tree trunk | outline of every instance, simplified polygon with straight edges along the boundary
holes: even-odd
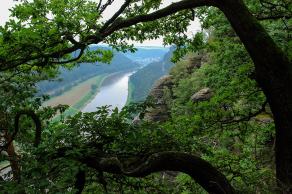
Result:
[[[14,145],[12,141],[8,146],[6,151],[8,155],[11,168],[13,177],[13,180],[18,181],[20,180],[20,173],[19,158],[15,151]],[[6,130],[5,135],[5,139],[7,142],[11,141],[11,139],[10,135],[9,135]]]
[[[75,177],[76,177],[75,185],[75,189],[77,190],[75,194],[82,194],[82,192],[85,186],[86,180],[86,178],[85,171],[81,170],[79,170]]]
[[[252,15],[242,1],[243,0],[220,0],[217,6],[224,13],[245,46],[251,57],[255,65],[256,76],[256,80],[265,94],[269,103],[274,116],[276,131],[276,144],[275,148],[276,160],[276,173],[279,187],[280,186],[288,191],[292,191],[292,66],[291,62],[279,47],[275,43],[265,30]]]

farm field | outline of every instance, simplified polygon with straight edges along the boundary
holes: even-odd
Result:
[[[53,97],[44,103],[43,106],[55,106],[61,104],[66,105],[73,106],[78,103],[78,104],[80,108],[87,103],[87,101],[91,99],[90,97],[95,95],[94,94],[90,95],[88,94],[92,93],[92,85],[97,85],[97,92],[102,82],[107,76],[107,74],[103,74],[91,78],[85,81],[80,83],[69,90],[65,92],[59,96]],[[87,100],[82,100],[83,99],[85,95]],[[81,106],[80,101],[81,99],[82,101],[82,105]]]

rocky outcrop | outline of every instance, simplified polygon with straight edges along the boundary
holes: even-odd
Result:
[[[138,116],[134,117],[133,121],[132,119],[132,124],[137,125],[139,125],[141,123],[141,119],[138,117],[141,115],[136,115]]]
[[[170,114],[166,103],[164,97],[164,89],[167,88],[171,89],[173,83],[170,75],[161,78],[157,81],[153,88],[150,92],[149,97],[153,99],[154,103],[154,105],[152,108],[148,108],[146,111],[144,118],[144,119],[148,121],[161,122],[166,121],[170,116]]]
[[[255,120],[256,121],[263,124],[266,124],[274,122],[274,120],[271,114],[269,114],[265,112],[262,113],[258,115],[254,118]]]
[[[198,54],[189,58],[189,62],[191,62],[187,65],[186,69],[188,74],[191,74],[192,73],[194,69],[199,69],[205,62],[206,64],[207,59],[207,55],[204,53],[200,53],[202,54]]]
[[[161,78],[157,81],[156,82],[148,97],[153,99],[154,100],[154,104],[153,108],[148,108],[146,113],[145,114],[144,119],[149,121],[162,122],[166,121],[170,116],[170,111],[165,100],[164,92],[165,88],[169,89],[169,91],[172,91],[173,85],[175,81],[175,77],[170,76],[172,75],[168,75]],[[207,55],[203,53],[201,53],[188,58],[189,62],[187,65],[183,67],[182,72],[183,74],[188,75],[192,74],[193,70],[196,69],[200,68],[207,60]],[[192,96],[192,100],[195,101],[199,101],[208,100],[212,95],[212,91],[208,88],[204,88]],[[136,121],[134,122],[137,122],[137,118]]]
[[[204,88],[200,90],[193,95],[191,97],[191,101],[195,103],[196,102],[204,101],[208,100],[212,97],[213,93],[210,88]]]

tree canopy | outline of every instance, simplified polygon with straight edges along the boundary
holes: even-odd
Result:
[[[269,149],[267,142],[275,140],[275,155],[276,177],[279,187],[289,193],[292,187],[292,92],[291,88],[292,78],[290,27],[291,5],[288,1],[196,0],[180,0],[161,9],[162,0],[125,0],[116,12],[107,20],[103,20],[103,13],[115,0],[100,1],[74,0],[41,0],[23,1],[11,10],[13,18],[0,28],[0,39],[1,103],[1,150],[6,151],[8,156],[2,155],[11,165],[14,181],[3,180],[0,187],[7,191],[34,193],[35,192],[74,192],[78,193],[95,191],[104,192],[114,192],[126,185],[126,192],[157,189],[164,193],[176,191],[164,181],[162,185],[153,184],[154,180],[159,180],[159,175],[153,175],[149,180],[138,182],[130,177],[143,177],[154,172],[169,170],[186,172],[209,193],[234,193],[235,189],[243,189],[240,185],[249,181],[232,181],[234,177],[246,177],[233,171],[248,173],[248,167],[263,170],[270,167],[265,163],[256,161],[257,154],[252,155],[250,143],[259,144]],[[84,114],[80,113],[73,117],[56,122],[50,120],[57,111],[63,112],[65,107],[41,108],[42,99],[34,97],[35,85],[38,81],[53,78],[60,66],[68,67],[84,62],[109,62],[112,58],[112,52],[102,49],[90,50],[88,45],[106,43],[119,51],[135,51],[135,47],[126,41],[142,41],[162,36],[165,44],[178,46],[173,59],[177,61],[189,52],[208,53],[207,65],[197,70],[192,69],[190,74],[182,72],[189,71],[185,64],[179,64],[172,71],[175,87],[170,91],[164,91],[170,97],[169,106],[173,119],[163,124],[153,123],[145,121],[138,125],[131,123],[132,116],[137,112],[145,111],[145,104],[127,107],[119,113],[116,109],[110,116],[107,107],[100,108],[96,112]],[[196,92],[202,86],[211,88],[216,92],[210,101],[193,104],[187,100],[193,88]],[[199,17],[208,34],[200,33],[193,37],[188,37],[185,31],[194,17]],[[266,110],[268,103],[275,125],[275,136],[272,124],[262,125],[249,120]],[[248,155],[252,162],[245,161],[238,167],[233,162]],[[208,145],[216,144],[217,153],[209,150],[210,146],[202,146],[206,134]],[[220,163],[220,157],[228,157],[231,161]],[[18,154],[15,150],[14,143],[20,150]],[[203,159],[193,155],[199,152]],[[223,143],[217,145],[216,137]],[[255,177],[247,177],[253,183]],[[219,172],[223,167],[225,176]],[[216,136],[218,128],[223,130]],[[262,175],[269,178],[265,170]],[[110,179],[111,191],[107,186]],[[253,141],[254,136],[261,139]],[[229,144],[235,149],[229,150]],[[213,166],[221,167],[219,171]]]

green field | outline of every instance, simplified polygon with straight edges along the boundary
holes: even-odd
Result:
[[[64,115],[72,115],[76,113],[82,109],[96,94],[98,91],[103,81],[108,75],[109,74],[103,74],[91,78],[85,81],[78,84],[62,94],[60,96],[54,97],[44,103],[43,106],[55,106],[61,104],[65,105],[69,105],[70,107],[69,109],[65,111]],[[94,90],[91,86],[93,85],[97,86]]]
[[[130,80],[129,79],[128,86],[128,93],[126,105],[128,105],[132,102],[133,102],[134,99],[132,98],[134,87],[134,86]]]

